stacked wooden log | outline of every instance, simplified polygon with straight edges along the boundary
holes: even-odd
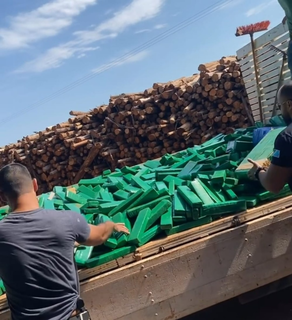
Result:
[[[113,170],[118,167],[144,162],[150,159],[158,158],[167,153],[172,153],[203,142],[220,133],[232,133],[235,128],[250,126],[253,122],[241,72],[235,57],[224,57],[219,61],[199,66],[200,73],[190,77],[186,77],[167,83],[156,83],[150,88],[141,93],[125,94],[110,97],[109,104],[95,108],[89,112],[69,112],[73,116],[68,121],[55,125],[33,135],[25,137],[14,144],[7,145],[0,150],[0,167],[13,161],[19,162],[27,165],[32,174],[38,179],[41,186],[40,192],[50,191],[56,185],[68,185],[78,182],[80,178],[96,176],[106,169]]]

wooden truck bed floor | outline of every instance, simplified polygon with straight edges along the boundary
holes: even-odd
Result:
[[[178,319],[244,293],[292,274],[292,252],[291,248],[292,232],[292,196],[284,198],[250,210],[235,217],[228,217],[204,226],[149,243],[140,249],[134,254],[97,268],[80,271],[80,278],[82,295],[91,314],[93,320],[135,319]],[[0,320],[10,319],[5,296],[1,296],[0,301]]]

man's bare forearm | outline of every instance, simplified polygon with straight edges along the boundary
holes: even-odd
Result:
[[[111,236],[115,229],[115,225],[116,224],[111,221],[107,221],[105,222],[100,224],[96,226],[94,225],[90,225],[90,235],[86,242],[81,244],[83,245],[88,246],[97,246],[102,244]]]
[[[260,171],[258,175],[259,181],[263,187],[267,190],[267,187],[265,181],[266,171]]]
[[[276,190],[275,188],[275,184],[274,186],[273,181],[269,181],[267,178],[267,171],[260,171],[258,177],[259,177],[259,181],[265,190],[269,191],[276,194],[282,190]]]
[[[115,223],[111,221],[107,221],[103,223],[94,227],[98,228],[101,227],[101,237],[104,243],[110,236],[111,236],[114,231],[115,227]]]

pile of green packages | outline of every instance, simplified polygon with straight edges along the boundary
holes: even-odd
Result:
[[[145,163],[131,167],[124,167],[113,172],[107,170],[100,176],[90,179],[83,179],[76,185],[68,187],[55,187],[52,192],[42,194],[39,198],[40,206],[47,209],[66,210],[72,210],[84,215],[87,221],[92,224],[98,224],[109,219],[115,222],[124,222],[131,232],[129,236],[122,234],[115,233],[102,246],[94,247],[79,246],[75,252],[75,260],[80,268],[92,268],[131,253],[137,248],[157,238],[169,236],[195,227],[210,223],[215,220],[228,215],[233,215],[259,205],[264,202],[290,195],[290,190],[288,185],[276,196],[264,190],[258,182],[249,181],[246,175],[235,173],[237,168],[254,148],[253,141],[253,128],[239,129],[229,135],[221,134],[201,145],[171,155],[167,154],[158,160],[150,160]],[[272,150],[273,146],[270,141],[269,132],[266,136],[270,145],[258,144],[257,148],[267,148]],[[0,212],[0,219],[10,212],[8,207],[1,207]],[[4,287],[0,285],[0,294],[5,292]]]

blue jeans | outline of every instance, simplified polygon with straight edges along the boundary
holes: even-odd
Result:
[[[289,42],[288,46],[287,55],[288,63],[288,67],[290,71],[290,76],[292,80],[292,38]]]

